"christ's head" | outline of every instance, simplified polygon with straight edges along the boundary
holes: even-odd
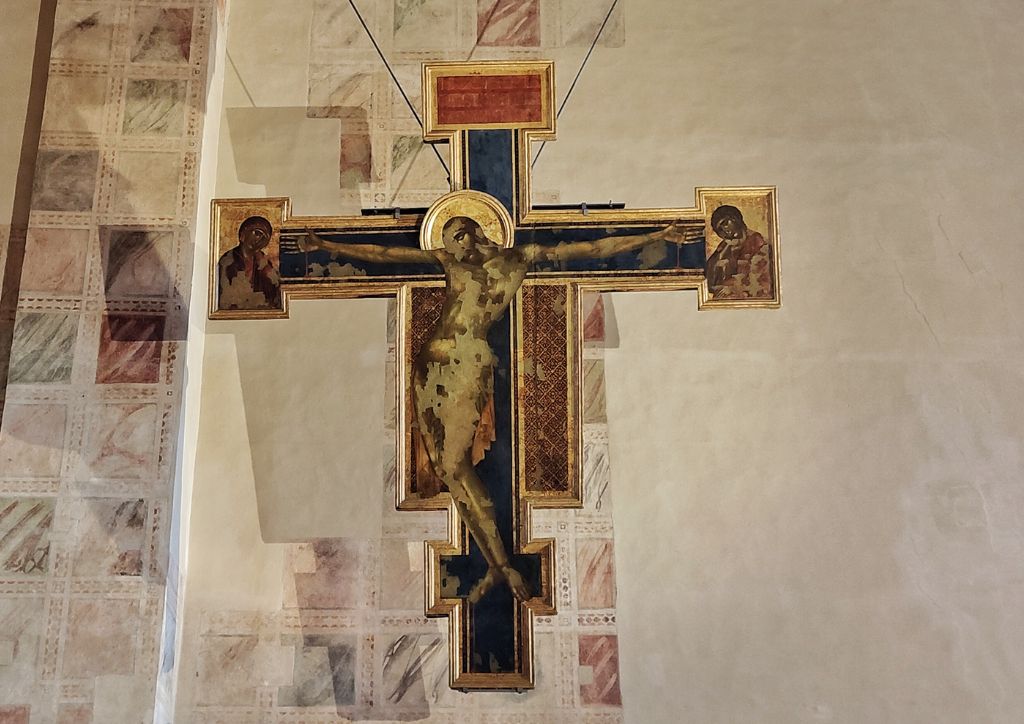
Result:
[[[727,241],[740,241],[746,237],[747,229],[740,211],[735,206],[727,205],[722,205],[715,210],[711,217],[711,227],[718,236]]]
[[[442,241],[446,250],[450,253],[457,255],[475,252],[481,247],[493,246],[494,244],[485,234],[479,223],[472,219],[464,216],[455,216],[448,220],[442,228]]]
[[[267,219],[259,216],[253,216],[244,220],[240,226],[238,234],[240,245],[246,254],[253,254],[265,248],[270,242],[273,232],[273,227]]]

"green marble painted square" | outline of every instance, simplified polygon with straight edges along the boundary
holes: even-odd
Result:
[[[0,575],[20,574],[44,575],[49,568],[50,534],[56,498],[0,498]]]
[[[130,79],[126,83],[125,107],[123,125],[124,135],[180,136],[184,130],[185,110],[185,81],[149,79]]]
[[[73,361],[73,355],[78,325],[78,314],[59,312],[23,312],[18,314],[15,325],[8,382],[21,384],[34,383],[65,383],[70,381]]]

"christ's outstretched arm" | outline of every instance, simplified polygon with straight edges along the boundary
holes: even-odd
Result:
[[[678,221],[659,231],[648,234],[621,236],[610,236],[592,241],[578,242],[570,242],[549,246],[537,244],[530,244],[522,246],[522,252],[528,262],[563,261],[603,258],[634,250],[654,242],[661,241],[680,244],[693,242],[703,237],[704,232],[702,228],[685,228],[682,222]]]
[[[297,237],[298,248],[304,252],[320,250],[325,250],[335,254],[353,259],[377,263],[397,263],[436,264],[440,263],[436,256],[430,252],[417,248],[368,244],[336,242],[324,239],[307,228],[305,237]]]

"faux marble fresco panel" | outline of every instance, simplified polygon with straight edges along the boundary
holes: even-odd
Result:
[[[289,552],[290,568],[292,572],[293,596],[289,595],[286,605],[304,609],[347,609],[360,607],[363,603],[363,587],[358,585],[360,567],[364,560],[365,543],[346,539],[318,539],[310,543],[293,546]]]
[[[483,46],[515,46],[534,47],[540,45],[540,0],[477,0],[477,42]]]
[[[375,70],[371,66],[350,65],[312,65],[309,70],[308,99],[307,116],[315,118],[338,118],[364,122],[372,110]]]
[[[126,151],[118,155],[114,180],[114,211],[120,214],[139,216],[153,216],[168,217],[173,215],[178,205],[181,181],[182,161],[179,154]]]
[[[604,299],[601,294],[585,294],[582,300],[582,308],[584,341],[588,343],[601,342],[605,340],[605,318]]]
[[[180,136],[184,129],[186,85],[184,81],[148,79],[129,79],[126,83],[124,117],[121,130],[125,135]]]
[[[174,268],[174,234],[169,231],[148,231],[116,228],[101,230],[104,274],[104,287],[107,298],[146,296],[166,296],[171,290]]]
[[[9,403],[5,406],[0,433],[0,475],[7,477],[54,477],[59,476],[65,438],[67,408],[63,405]]]
[[[59,706],[57,717],[57,724],[93,724],[93,714],[92,707],[88,705],[74,704],[64,704]]]
[[[395,74],[413,106],[418,109],[423,107],[422,92],[422,67],[420,63],[396,61],[392,67]],[[399,90],[393,84],[388,86],[388,93],[391,99],[389,112],[392,119],[400,121],[413,119],[408,103]],[[446,150],[443,143],[439,149],[443,154]]]
[[[340,49],[368,43],[365,33],[348,3],[340,3],[335,0],[314,0],[312,27],[316,28],[312,41],[315,47],[330,50]],[[376,27],[377,3],[358,3],[363,18],[371,28]]]
[[[107,93],[109,80],[106,76],[95,76],[51,75],[48,80],[42,129],[47,132],[53,132],[99,134],[103,129]]]
[[[0,708],[0,724],[29,724],[30,720],[30,707],[26,706],[6,706]]]
[[[133,62],[160,63],[185,63],[189,60],[192,36],[193,12],[192,8],[164,8],[136,6],[132,23],[133,43],[131,57]]]
[[[99,162],[99,155],[97,151],[80,150],[50,150],[42,149],[38,153],[33,184],[32,209],[39,211],[72,212],[84,212],[92,210]]]
[[[422,610],[424,603],[422,562],[424,558],[422,541],[387,539],[381,543],[382,569],[381,594],[381,608],[388,610]]]
[[[4,672],[6,681],[13,683],[20,673],[27,674],[33,670],[38,660],[40,640],[43,622],[37,614],[43,605],[43,599],[27,598],[0,599],[0,671]]]
[[[0,571],[3,575],[22,574],[43,575],[49,569],[50,533],[54,515],[56,498],[0,498]]]
[[[74,346],[76,338],[79,319],[77,314],[58,312],[20,312],[16,318],[9,374],[9,383],[67,383],[71,378]]]
[[[422,137],[415,135],[399,135],[394,138],[392,142],[392,152],[391,169],[392,173],[396,172],[404,165],[412,161],[417,151],[421,149],[423,145]]]
[[[371,143],[369,134],[361,133],[345,133],[341,139],[341,148],[339,174],[340,187],[344,189],[356,189],[359,185],[370,181],[372,174]]]
[[[293,680],[291,685],[278,687],[278,704],[285,707],[311,707],[328,705],[347,706],[355,704],[355,643],[353,637],[338,635],[283,635],[280,643],[294,648]]]
[[[586,359],[584,363],[584,389],[583,393],[584,407],[584,423],[590,423],[607,422],[606,407],[604,363],[604,359]]]
[[[25,258],[22,271],[21,288],[24,293],[80,294],[83,288],[90,231],[86,229],[65,229],[34,227],[27,231]]]
[[[139,499],[128,500],[88,498],[76,502],[76,542],[73,556],[72,575],[84,577],[126,576],[141,576],[143,567],[143,552],[147,511],[146,501]]]
[[[258,660],[259,640],[257,635],[216,635],[203,637],[197,667],[197,704],[209,706],[250,706],[256,701],[259,681]]]
[[[448,0],[394,0],[394,14],[393,27],[395,44],[404,47],[414,47],[420,51],[449,49],[455,46],[456,40],[456,5]]]
[[[101,61],[106,60],[110,57],[115,20],[116,8],[99,6],[95,3],[75,2],[60,2],[57,7],[51,53],[51,57],[56,60]]]
[[[581,702],[585,705],[607,705],[622,706],[619,680],[617,635],[580,635],[579,640],[580,694]]]
[[[94,406],[89,412],[89,422],[81,455],[81,468],[78,474],[85,479],[112,478],[118,479],[143,477],[150,474],[155,465],[156,443],[157,407],[152,404],[104,404]]]
[[[402,634],[390,641],[384,650],[382,662],[382,676],[383,694],[389,704],[407,707],[424,708],[431,702],[435,702],[446,693],[448,682],[447,641],[440,633],[425,634]]]
[[[390,181],[392,192],[402,191],[423,193],[424,190],[434,190],[439,195],[446,191],[447,184],[445,170],[434,154],[422,141],[421,137],[401,134],[395,137],[392,143],[392,159]],[[395,197],[395,203],[401,206],[402,197]],[[408,204],[422,203],[422,200]],[[442,155],[446,149],[442,148]]]
[[[159,381],[161,354],[161,342],[164,333],[165,317],[156,315],[133,315],[111,314],[103,318],[95,382],[102,384],[125,383],[155,383]]]
[[[588,510],[599,512],[610,513],[612,500],[610,489],[610,469],[607,443],[585,440],[583,458],[584,504]]]
[[[591,0],[560,0],[560,9],[561,29],[563,45],[570,47],[589,47],[597,36],[612,4],[612,0],[604,2],[595,2]],[[619,0],[597,44],[602,47],[623,47],[625,39],[624,3]]]
[[[577,569],[578,609],[609,609],[614,607],[616,599],[613,541],[609,539],[579,539],[577,543]]]
[[[68,678],[81,678],[117,674],[126,675],[134,672],[137,631],[139,623],[138,602],[131,600],[114,599],[108,597],[101,600],[87,599],[72,599],[69,605],[67,635],[64,652],[62,673]]]

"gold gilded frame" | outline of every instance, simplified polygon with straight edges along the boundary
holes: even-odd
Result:
[[[453,61],[427,62],[422,65],[422,85],[424,109],[424,140],[429,142],[448,141],[453,134],[466,130],[513,129],[525,128],[537,133],[555,133],[555,112],[554,66],[552,61],[534,61],[477,61],[471,62]],[[436,93],[436,83],[439,78],[454,76],[506,76],[510,75],[531,75],[539,77],[541,82],[541,119],[535,122],[504,122],[464,124],[441,124],[438,119],[438,101]]]

